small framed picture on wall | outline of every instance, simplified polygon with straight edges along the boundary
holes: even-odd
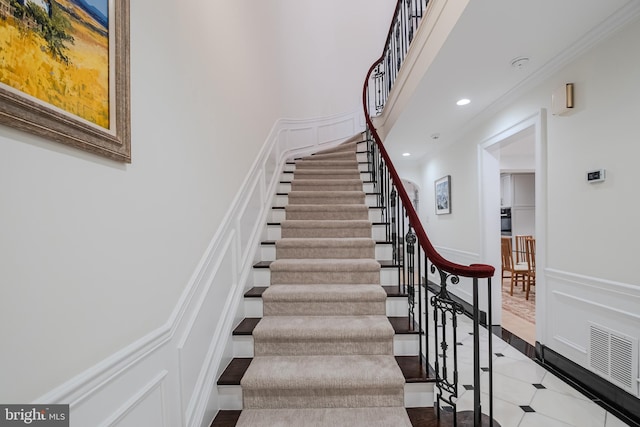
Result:
[[[451,214],[451,183],[450,185],[451,178],[449,174],[435,181],[435,200],[436,214]]]

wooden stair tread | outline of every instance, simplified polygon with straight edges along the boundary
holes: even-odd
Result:
[[[250,317],[248,318],[244,318],[233,331],[233,335],[252,335],[253,331],[259,322],[260,322],[261,318],[254,318]]]
[[[259,286],[249,289],[244,295],[244,297],[249,298],[261,298],[263,293],[268,287],[266,286]]]
[[[435,382],[435,376],[427,376],[424,364],[421,365],[418,356],[395,356],[396,361],[402,372],[406,382],[407,383]],[[253,358],[233,358],[218,380],[217,385],[240,385],[241,380],[248,368]]]
[[[408,315],[403,317],[388,317],[388,319],[394,329],[395,334],[405,334],[409,335],[414,334],[419,334],[418,330],[418,326],[414,321],[413,325],[413,329],[409,329],[410,321]]]
[[[233,358],[218,380],[217,385],[240,385],[240,381],[244,375],[250,364],[253,358]]]
[[[403,317],[387,317],[393,328],[394,328],[395,334],[418,334],[417,326],[414,322],[414,330],[409,330],[409,316]],[[240,335],[245,335],[250,336],[257,325],[260,322],[261,318],[253,317],[249,317],[243,319],[233,331],[233,335],[239,336]]]
[[[417,356],[394,356],[404,376],[407,383],[435,382],[436,380],[434,375],[428,375],[424,362],[420,365],[420,358]],[[432,372],[430,368],[428,372]]]

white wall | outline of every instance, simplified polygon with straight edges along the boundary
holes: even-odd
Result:
[[[549,317],[537,320],[545,326],[537,337],[541,342],[582,365],[587,367],[588,321],[593,321],[638,339],[640,317],[636,314],[640,298],[640,284],[634,267],[638,251],[635,236],[640,236],[638,187],[637,160],[640,155],[637,120],[640,115],[640,99],[634,95],[640,92],[640,56],[631,54],[640,38],[640,23],[636,20],[571,63],[512,104],[469,132],[456,143],[423,165],[423,186],[428,194],[434,179],[446,174],[452,175],[452,216],[437,216],[427,213],[427,218],[435,244],[461,251],[480,252],[482,245],[473,218],[479,218],[477,145],[539,112],[544,108],[549,110],[552,90],[570,81],[575,84],[575,111],[564,117],[548,115],[546,132],[548,157],[545,192],[547,209],[542,214],[547,222],[546,245],[540,250],[546,254],[546,271],[539,271],[538,284],[546,284],[535,302],[546,309]],[[585,171],[599,168],[607,169],[607,181],[599,184],[585,183]],[[425,200],[432,200],[432,195],[426,194]]]
[[[360,104],[360,81],[352,91],[343,90],[359,80],[378,53],[365,61],[352,50],[341,50],[320,58],[325,68],[296,78],[298,93],[290,85],[299,58],[273,29],[295,23],[300,31],[285,36],[303,38],[305,27],[334,35],[337,41],[353,36],[372,53],[380,49],[387,31],[361,23],[362,19],[387,13],[389,1],[339,3],[345,19],[335,26],[330,22],[319,22],[296,2],[163,0],[131,2],[132,165],[122,165],[4,127],[0,128],[0,267],[2,297],[0,301],[0,402],[29,402],[140,339],[171,324],[189,283],[193,283],[211,247],[227,243],[211,241],[226,215],[272,127],[280,117],[316,117],[352,111]],[[302,82],[323,75],[333,61],[348,63],[344,70],[333,69],[331,86],[325,80]],[[213,295],[226,301],[230,291],[220,279]],[[214,328],[221,312],[215,308],[209,320]],[[153,357],[174,358],[170,353]],[[167,375],[173,385],[175,373]]]

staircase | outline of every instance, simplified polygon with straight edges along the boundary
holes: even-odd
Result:
[[[420,335],[407,316],[407,297],[397,286],[398,270],[392,261],[392,247],[386,240],[386,229],[370,173],[366,145],[360,135],[336,147],[289,163],[284,171],[280,190],[274,200],[272,215],[261,250],[263,260],[254,266],[254,286],[245,295],[245,318],[234,331],[234,358],[217,382],[222,410],[243,410],[227,425],[250,426],[308,425],[319,426],[412,426],[405,407],[432,407],[434,399],[432,382],[418,356]]]

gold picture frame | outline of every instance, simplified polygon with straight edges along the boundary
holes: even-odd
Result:
[[[106,26],[108,48],[107,70],[102,71],[108,76],[106,103],[108,125],[99,125],[42,100],[0,82],[0,123],[121,162],[131,163],[130,87],[129,0],[106,0],[108,5],[108,20]],[[61,6],[62,0],[47,2],[50,9],[40,13],[50,14],[55,6],[65,14],[78,3],[64,3],[66,8]],[[32,19],[26,25],[24,16],[19,25],[22,33],[39,24]],[[20,0],[18,4],[32,7],[33,0]],[[11,20],[15,21],[14,15],[0,16],[4,21]],[[40,50],[47,52],[55,49],[42,46]],[[10,0],[1,0],[4,4]],[[86,5],[92,2],[82,2]]]

